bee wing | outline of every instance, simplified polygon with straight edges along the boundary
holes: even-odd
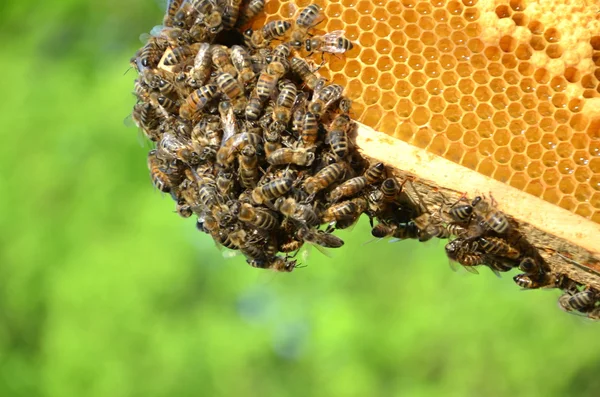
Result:
[[[322,51],[326,52],[337,53],[342,53],[347,50],[338,47],[338,39],[343,36],[345,32],[342,30],[337,30],[331,32],[325,33],[322,37],[323,42],[323,46],[321,47]]]
[[[144,44],[146,44],[152,35],[148,33],[141,33],[139,36],[139,40]]]
[[[155,25],[150,31],[150,35],[156,37],[161,37],[162,32],[165,27],[162,25]]]
[[[228,111],[226,116],[223,121],[223,133],[222,142],[221,146],[224,146],[227,141],[235,135],[236,131],[236,122],[234,112],[232,107]]]
[[[473,266],[462,266],[469,272],[475,274],[479,274],[478,270]]]
[[[206,43],[201,43],[199,47],[199,49],[194,61],[194,69],[198,69],[202,67],[204,62],[210,62],[211,57],[207,56],[207,55],[210,49],[210,44]]]

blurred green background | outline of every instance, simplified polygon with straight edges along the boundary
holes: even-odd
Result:
[[[226,259],[208,238],[195,230],[193,221],[180,219],[173,211],[173,202],[152,189],[138,132],[122,124],[135,100],[130,93],[135,73],[127,70],[129,58],[141,44],[137,36],[161,21],[161,9],[152,0],[27,2],[4,0],[0,3],[0,40],[4,49],[0,64],[2,80],[0,182],[0,396],[466,396],[598,396],[600,392],[600,340],[596,325],[558,311],[555,292],[520,292],[508,274],[499,280],[488,271],[478,275],[451,272],[443,253],[443,244],[369,242],[368,223],[362,222],[353,231],[340,234],[348,243],[329,260],[314,249],[307,266],[290,274],[275,274],[248,267],[241,257]]]

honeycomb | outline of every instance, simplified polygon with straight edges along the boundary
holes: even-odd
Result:
[[[271,0],[266,3],[265,14],[253,23],[254,28],[272,20],[295,17],[300,9],[312,3],[320,5],[325,18],[316,26],[317,31],[345,30],[345,36],[356,44],[352,50],[342,55],[312,54],[317,65],[324,56],[328,61],[318,72],[333,82],[346,87],[345,95],[354,100],[353,117],[368,126],[436,154],[587,218],[600,224],[600,15],[598,7],[583,0],[497,1],[461,0],[398,1],[376,0],[299,0],[292,2]]]

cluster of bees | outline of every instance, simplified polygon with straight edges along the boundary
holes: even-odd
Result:
[[[564,310],[583,313],[592,318],[600,317],[597,292],[577,285],[566,277],[553,274],[510,237],[512,226],[504,215],[479,197],[469,204],[456,203],[434,214],[413,200],[403,187],[407,183],[389,175],[383,163],[371,164],[360,156],[351,138],[354,124],[349,115],[352,102],[343,96],[344,88],[319,76],[317,67],[302,57],[315,52],[341,54],[353,47],[340,30],[316,36],[310,30],[319,22],[320,8],[314,4],[302,9],[295,20],[275,20],[256,30],[248,29],[239,34],[264,8],[265,0],[170,0],[162,25],[153,28],[145,44],[130,61],[138,73],[134,90],[137,100],[131,117],[156,147],[148,153],[148,165],[154,186],[174,199],[178,215],[185,217],[197,216],[197,229],[210,235],[218,245],[242,252],[250,266],[291,273],[298,265],[295,255],[306,242],[320,249],[341,247],[344,243],[333,231],[350,227],[365,213],[371,221],[373,236],[377,238],[415,239],[425,241],[434,238],[453,238],[446,246],[446,253],[451,260],[474,272],[476,266],[484,265],[496,272],[505,272],[518,267],[523,273],[515,277],[515,282],[525,288],[558,287],[566,291],[560,302]]]
[[[444,239],[451,238],[445,247],[445,251],[453,266],[460,263],[468,272],[477,273],[476,267],[485,266],[498,275],[518,268],[522,273],[516,275],[513,279],[516,284],[524,289],[555,288],[561,289],[563,293],[558,301],[560,308],[564,311],[585,316],[591,319],[600,320],[600,293],[592,288],[581,285],[572,280],[566,275],[553,272],[549,269],[535,249],[527,243],[503,213],[495,208],[493,200],[490,204],[478,196],[469,203],[463,203],[464,197],[451,205],[444,203],[434,215],[426,211],[414,221],[425,231],[419,240],[423,241],[435,237]]]

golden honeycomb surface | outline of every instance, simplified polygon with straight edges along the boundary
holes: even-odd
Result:
[[[311,54],[316,65],[325,56],[329,61],[317,72],[331,81],[346,87],[345,94],[354,101],[352,114],[355,119],[377,130],[429,151],[587,218],[600,224],[600,15],[598,6],[584,0],[497,1],[491,0],[330,0],[311,0],[283,1],[267,0],[264,14],[253,23],[255,29],[272,20],[295,18],[300,9],[312,3],[321,6],[322,20],[315,28],[315,35],[342,29],[354,45],[353,49],[341,55]]]

